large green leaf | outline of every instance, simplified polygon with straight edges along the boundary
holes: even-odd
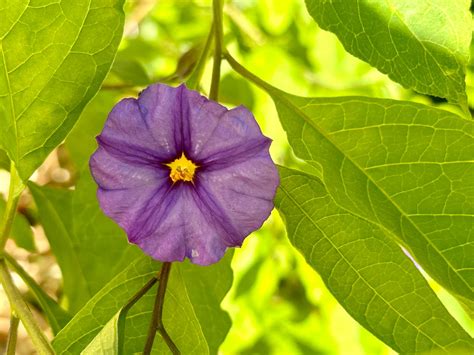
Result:
[[[467,100],[465,90],[465,72],[469,59],[469,49],[472,33],[472,20],[469,10],[470,0],[396,0],[388,1],[358,0],[333,1],[323,0],[306,0],[308,11],[321,27],[336,34],[348,52],[367,62],[403,85],[423,93],[445,98],[466,108]]]
[[[74,191],[62,189],[43,187],[30,184],[30,189],[38,206],[39,216],[54,254],[63,273],[64,287],[68,310],[74,313],[112,278],[135,258],[140,253],[138,249],[127,242],[124,232],[101,212],[95,195],[96,187],[87,168],[81,172],[81,178]]]
[[[365,327],[395,350],[402,353],[430,353],[435,352],[463,354],[473,353],[474,347],[468,334],[460,327],[443,306],[415,266],[396,243],[387,235],[387,231],[373,223],[341,207],[336,203],[318,178],[295,170],[280,168],[281,183],[276,198],[276,206],[285,221],[290,240],[302,253],[308,262],[321,276],[329,289],[350,314]]]
[[[165,299],[163,322],[168,332],[183,354],[193,353],[200,354],[216,353],[230,326],[229,316],[221,310],[220,303],[232,284],[232,272],[230,268],[231,253],[227,253],[223,260],[216,264],[205,268],[187,263],[177,263],[173,265]],[[160,265],[143,256],[120,273],[99,292],[93,298],[54,339],[53,346],[58,353],[80,353],[92,340],[96,345],[115,350],[119,343],[117,336],[112,330],[118,329],[119,311],[125,304],[159,269]],[[125,336],[124,349],[125,354],[141,352],[144,346],[154,301],[156,288],[152,288],[128,313],[124,332]],[[154,353],[168,353],[166,346],[158,334],[155,340]]]
[[[337,204],[360,217],[378,225],[404,245],[430,275],[469,304],[474,300],[474,259],[470,256],[474,254],[474,244],[471,237],[474,217],[474,123],[446,111],[411,102],[361,97],[307,98],[291,95],[273,87],[247,71],[227,55],[230,64],[265,90],[272,96],[290,144],[298,157],[323,171],[323,180],[329,192]]]
[[[41,0],[33,2],[26,0],[19,0],[2,7],[2,19],[0,26],[0,144],[14,162],[22,179],[26,180],[42,162],[49,152],[57,146],[65,137],[74,124],[85,105],[97,91],[110,67],[121,37],[124,17],[122,9],[123,0],[82,0],[55,2]]]

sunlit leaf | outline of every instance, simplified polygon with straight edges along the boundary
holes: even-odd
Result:
[[[85,105],[93,96],[99,88],[113,60],[123,30],[123,0],[83,0],[59,2],[18,0],[2,7],[2,20],[0,24],[0,124],[0,144],[14,162],[22,179],[26,180],[45,158],[65,137],[74,124]]]
[[[276,206],[286,223],[290,240],[301,252],[309,263],[321,276],[332,293],[351,315],[374,334],[397,351],[403,353],[431,353],[435,351],[462,354],[468,354],[474,349],[471,339],[444,308],[411,260],[406,257],[400,247],[387,235],[389,232],[369,221],[339,206],[332,198],[319,179],[301,172],[280,167],[281,184],[276,199]]]
[[[413,88],[419,92],[445,98],[466,107],[467,101],[465,90],[465,73],[469,58],[469,49],[472,33],[472,25],[469,0],[422,0],[412,1],[406,0],[384,1],[358,0],[335,1],[317,0],[306,0],[308,11],[321,27],[336,34],[348,52],[364,60],[406,87]]]
[[[474,254],[474,246],[469,237],[474,221],[474,152],[473,122],[446,111],[410,102],[359,97],[307,98],[290,95],[271,86],[248,72],[249,77],[269,93],[274,99],[279,116],[295,154],[313,166],[321,168],[324,184],[337,204],[360,217],[375,223],[404,245],[430,275],[461,298],[472,301],[474,297],[474,259],[469,257]]]

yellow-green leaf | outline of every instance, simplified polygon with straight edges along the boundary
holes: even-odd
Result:
[[[369,0],[346,0],[342,1],[314,0],[306,0],[307,9],[316,22],[324,29],[335,33],[347,51],[367,62],[404,86],[426,94],[445,98],[466,108],[467,100],[465,89],[465,73],[469,58],[469,50],[472,34],[472,17],[469,10],[470,0],[383,0],[379,1]]]
[[[46,0],[31,1],[25,0],[7,1],[2,8],[2,19],[0,23],[0,145],[15,163],[21,177],[25,181],[42,162],[48,154],[53,149],[62,141],[73,126],[87,102],[92,98],[99,88],[110,67],[122,34],[124,16],[122,8],[123,0],[81,0],[54,2]]]

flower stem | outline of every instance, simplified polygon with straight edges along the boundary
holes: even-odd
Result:
[[[210,28],[209,33],[202,51],[197,64],[189,78],[187,79],[186,84],[189,89],[195,90],[199,90],[200,81],[204,72],[205,67],[209,54],[209,50],[211,46],[212,42],[214,38],[214,23],[212,23]]]
[[[176,355],[180,354],[180,352],[166,331],[164,327],[162,318],[163,312],[164,300],[171,267],[171,262],[165,262],[162,266],[159,277],[159,284],[156,296],[152,317],[144,350],[144,355],[149,355],[151,352],[156,332],[159,332],[165,342],[172,353],[172,354]]]
[[[221,62],[222,58],[223,36],[223,24],[222,20],[223,6],[223,0],[213,0],[213,18],[215,42],[214,49],[214,54],[212,75],[210,91],[209,98],[216,101],[218,100],[218,96],[220,76]]]
[[[0,279],[11,306],[16,315],[20,318],[39,354],[55,354],[51,346],[37,324],[30,310],[21,295],[19,291],[14,284],[4,259],[0,255]]]
[[[18,203],[21,192],[24,188],[24,186],[20,178],[17,173],[14,163],[12,161],[10,172],[10,182],[9,193],[7,202],[6,207],[2,221],[0,225],[0,252],[4,250],[5,246],[10,234]]]
[[[12,312],[11,314],[9,332],[7,341],[6,354],[7,355],[15,355],[17,339],[18,328],[19,322],[19,318]]]

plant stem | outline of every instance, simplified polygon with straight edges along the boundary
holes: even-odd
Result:
[[[15,355],[17,339],[18,328],[19,322],[19,318],[12,312],[11,314],[9,332],[7,341],[6,354],[7,355]]]
[[[10,234],[18,203],[21,192],[23,190],[24,186],[20,178],[17,173],[14,163],[12,161],[10,171],[10,180],[9,193],[5,211],[0,227],[0,252],[4,250],[5,246]]]
[[[157,292],[151,321],[148,334],[147,339],[144,350],[144,355],[149,355],[152,349],[155,336],[157,331],[159,332],[165,342],[172,353],[172,354],[176,355],[180,354],[180,352],[166,331],[164,327],[162,318],[163,312],[164,300],[171,267],[171,262],[165,262],[162,266],[159,277],[160,278],[159,285]]]
[[[39,354],[54,354],[54,351],[37,324],[30,310],[21,295],[19,291],[14,284],[4,259],[0,255],[0,279],[11,306],[16,315],[20,318]]]
[[[213,100],[217,101],[218,97],[221,63],[222,58],[223,36],[223,24],[222,20],[223,6],[223,0],[213,0],[213,12],[214,34],[215,38],[214,53],[213,67],[211,83],[209,98]]]
[[[204,47],[197,64],[189,78],[187,79],[186,84],[188,88],[194,90],[198,90],[201,79],[204,72],[205,66],[208,58],[209,52],[214,36],[214,21],[211,25]]]

